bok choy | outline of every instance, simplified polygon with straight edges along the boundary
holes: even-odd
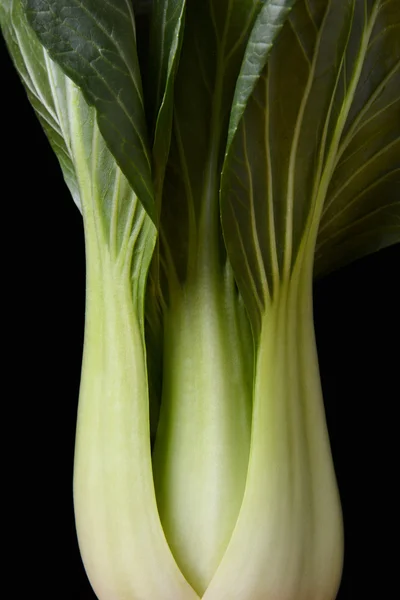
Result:
[[[86,317],[74,471],[74,506],[80,550],[91,585],[100,600],[330,600],[336,597],[344,556],[342,515],[325,419],[313,324],[312,279],[400,240],[400,0],[154,0],[150,3],[125,0],[0,0],[0,22],[6,44],[32,104],[58,158],[67,185],[83,218],[86,250]]]

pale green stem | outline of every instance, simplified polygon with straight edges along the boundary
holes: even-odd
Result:
[[[147,376],[144,345],[137,315],[134,314],[130,280],[120,274],[110,262],[106,253],[98,261],[94,260],[88,251],[87,299],[85,341],[76,441],[74,480],[74,502],[79,545],[87,574],[99,600],[195,600],[197,596],[187,583],[177,567],[169,549],[160,523],[155,496],[151,465]]]
[[[170,296],[164,315],[163,386],[159,424],[153,456],[154,475],[159,513],[168,542],[183,574],[200,596],[204,593],[227,547],[242,501],[247,470],[250,441],[252,369],[246,368],[253,358],[245,355],[251,336],[249,327],[241,327],[246,317],[233,286],[227,285],[227,276],[220,253],[219,187],[220,183],[219,162],[220,158],[222,98],[224,81],[223,43],[217,56],[216,81],[210,127],[209,151],[205,163],[198,224],[191,218],[192,229],[196,224],[196,234],[192,230],[189,242],[187,278],[183,285],[177,284],[169,274]],[[189,206],[193,204],[192,190],[187,189]]]
[[[81,97],[76,88],[71,86],[69,97],[73,146],[83,209],[87,267],[85,335],[76,439],[74,474],[74,502],[77,534],[83,562],[91,584],[99,600],[200,600],[179,570],[168,546],[161,524],[157,508],[151,462],[148,382],[143,327],[143,281],[132,279],[130,265],[141,222],[132,222],[117,257],[109,248],[101,214],[101,196],[93,181],[85,159],[88,154],[80,114]]]
[[[245,365],[250,361],[243,356],[244,346],[240,337],[238,316],[234,312],[240,309],[235,298],[230,299],[228,290],[222,281],[212,287],[200,285],[198,280],[177,293],[165,315],[164,373],[163,392],[159,426],[153,458],[154,474],[159,511],[165,533],[176,560],[183,573],[199,595],[203,594],[221,559],[229,541],[242,501],[247,469],[250,439],[251,387],[252,372],[245,372]]]
[[[243,502],[232,538],[215,576],[205,594],[204,600],[333,600],[336,596],[341,574],[343,554],[343,534],[341,510],[326,426],[313,326],[312,301],[312,260],[309,255],[304,260],[301,256],[289,280],[282,285],[264,316],[258,350],[254,396],[251,444],[248,475]]]

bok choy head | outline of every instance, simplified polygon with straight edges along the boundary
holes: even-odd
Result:
[[[313,326],[312,278],[400,240],[400,0],[209,0],[156,0],[149,2],[122,0],[3,0],[0,9],[1,30],[30,100],[56,154],[69,190],[84,219],[87,270],[85,340],[76,440],[74,498],[78,539],[86,571],[99,600],[329,600],[335,597],[341,577],[343,550],[342,516],[325,420]]]

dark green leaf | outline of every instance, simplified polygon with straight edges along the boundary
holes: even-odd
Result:
[[[262,4],[259,0],[222,0],[214,1],[192,0],[187,3],[183,44],[174,92],[174,115],[172,141],[165,183],[162,208],[162,250],[169,277],[173,271],[175,280],[184,281],[189,273],[193,273],[206,264],[223,265],[220,255],[222,246],[219,215],[219,200],[218,195],[222,162],[225,151],[229,118],[235,86],[249,33]]]
[[[174,83],[178,65],[184,25],[185,0],[154,0],[152,11],[149,56],[147,72],[147,111],[151,122],[152,132],[154,176],[157,210],[159,214],[165,171],[170,147],[173,112]],[[157,244],[147,282],[146,311],[146,344],[152,360],[149,365],[150,377],[150,384],[152,440],[154,440],[157,428],[158,410],[161,396],[163,333],[160,302],[159,259],[159,245]]]
[[[136,36],[133,12],[130,0],[108,0],[104,2],[93,0],[24,0],[28,19],[39,38],[48,51],[50,56],[81,89],[88,104],[95,107],[99,129],[114,157],[152,219],[156,220],[151,169],[141,82],[136,46]]]
[[[37,115],[58,158],[66,182],[73,198],[79,209],[82,210],[81,201],[71,153],[69,127],[65,102],[65,79],[61,74],[58,68],[49,58],[29,26],[27,22],[19,0],[9,0],[0,4],[0,20],[2,32],[15,66],[25,87],[29,99]]]
[[[335,159],[335,168],[326,197],[318,235],[315,260],[315,274],[321,275],[367,254],[400,241],[400,0],[389,0],[371,5],[370,28],[362,63],[362,68],[352,104]],[[344,94],[349,84],[349,76],[347,68],[346,79],[344,74],[338,94]],[[346,60],[352,59],[348,52]]]
[[[28,24],[20,0],[10,0],[7,5],[3,4],[0,13],[2,31],[12,58],[27,91],[29,98],[59,160],[66,182],[77,205],[83,213],[85,224],[90,213],[96,222],[96,234],[101,245],[108,248],[112,257],[116,260],[130,273],[133,284],[133,300],[142,321],[143,306],[147,272],[155,241],[155,229],[107,147],[96,124],[94,109],[87,105],[81,92],[50,57]]]
[[[149,95],[150,111],[154,133],[153,138],[153,157],[156,172],[155,176],[157,195],[161,193],[165,170],[169,152],[171,136],[173,109],[173,97],[175,77],[179,60],[180,50],[182,41],[184,25],[185,0],[154,0],[152,17],[150,43],[150,61],[149,68],[151,89]]]
[[[249,38],[239,76],[237,81],[230,119],[227,148],[227,152],[238,127],[249,98],[263,70],[272,47],[290,11],[297,0],[266,0],[255,22]]]
[[[399,183],[400,151],[400,13],[398,0],[332,2],[328,0],[300,0],[294,7],[273,49],[267,64],[248,102],[225,164],[221,197],[221,206],[224,236],[237,281],[252,320],[254,330],[258,333],[265,306],[305,252],[312,256],[316,242],[315,271],[320,274],[379,248],[400,240]]]

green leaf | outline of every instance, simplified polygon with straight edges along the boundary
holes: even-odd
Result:
[[[322,275],[365,255],[390,245],[400,242],[400,8],[398,0],[390,0],[372,5],[373,11],[363,27],[369,28],[362,61],[362,68],[347,121],[337,151],[334,170],[327,193],[318,234],[315,258],[315,275]],[[344,91],[349,85],[349,73],[343,74],[340,93],[344,95]]]
[[[154,0],[153,5],[150,42],[150,55],[149,66],[151,89],[149,95],[150,110],[153,126],[153,156],[155,167],[156,188],[160,195],[162,187],[166,165],[169,153],[172,125],[174,88],[175,77],[178,66],[184,26],[185,0]]]
[[[58,157],[63,174],[72,196],[79,209],[82,210],[80,194],[76,178],[70,146],[70,136],[67,110],[65,105],[66,91],[66,82],[59,69],[49,58],[29,26],[22,10],[20,1],[10,0],[0,5],[0,21],[3,35],[6,41],[8,49],[25,88],[29,99],[45,131],[54,151]]]
[[[87,105],[81,93],[77,92],[76,86],[50,57],[30,28],[20,1],[10,0],[0,13],[2,29],[10,53],[27,92],[28,96],[58,158],[67,184],[75,202],[83,213],[85,224],[90,213],[97,222],[97,233],[99,240],[121,264],[125,264],[130,274],[135,303],[140,315],[143,311],[144,291],[148,267],[155,243],[155,230],[140,204],[128,181],[122,173],[106,145],[96,124],[94,109]]]
[[[219,218],[219,201],[218,196],[220,172],[226,144],[230,109],[247,39],[262,4],[259,0],[226,0],[205,2],[201,0],[193,0],[187,4],[183,44],[175,86],[173,131],[171,147],[165,182],[162,210],[163,245],[169,279],[184,281],[188,274],[204,267],[205,262],[224,263],[218,257],[222,248]]]
[[[24,0],[28,20],[51,57],[81,89],[88,104],[95,107],[99,129],[114,157],[151,218],[156,221],[152,178],[140,73],[136,49],[136,35],[133,11],[129,0],[114,0],[103,2],[92,0]]]
[[[315,249],[315,272],[321,274],[379,248],[400,240],[399,196],[400,136],[400,46],[398,1],[394,0],[367,2],[331,2],[327,0],[304,0],[296,3],[275,45],[259,80],[249,99],[225,162],[221,195],[221,211],[225,242],[237,281],[257,335],[266,309],[284,280],[289,279],[295,265],[307,255],[308,264],[312,264]]]
[[[234,98],[230,118],[227,147],[227,154],[229,151],[229,147],[236,132],[249,98],[263,70],[273,45],[281,29],[285,22],[290,11],[297,0],[266,0],[258,15],[251,32],[244,56],[239,76],[236,85]]]

